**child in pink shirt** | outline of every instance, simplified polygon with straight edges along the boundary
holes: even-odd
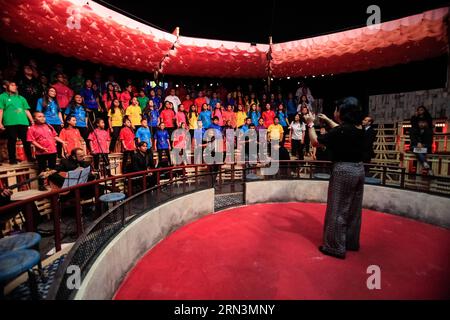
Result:
[[[224,126],[223,116],[222,111],[222,107],[219,102],[216,104],[216,108],[215,108],[213,113],[213,117],[218,117],[219,120],[218,125],[222,127]]]
[[[100,156],[108,158],[109,149],[110,137],[109,131],[105,130],[105,123],[103,119],[97,118],[95,122],[95,130],[89,134],[88,139],[90,142],[91,150],[93,155],[94,163],[94,167],[97,171],[99,168],[99,160]]]
[[[34,145],[38,164],[39,174],[48,169],[55,169],[57,154],[56,142],[59,142],[65,146],[68,144],[57,136],[55,129],[51,126],[47,124],[44,114],[40,112],[35,112],[34,115],[35,123],[27,130],[27,141]],[[46,191],[43,179],[39,179],[39,190]]]
[[[184,105],[180,105],[177,114],[176,112],[176,117],[177,127],[180,128],[182,123],[186,123],[186,114]]]

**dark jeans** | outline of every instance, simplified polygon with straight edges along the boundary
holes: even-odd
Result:
[[[37,155],[36,157],[38,165],[38,168],[39,174],[47,169],[51,169],[49,170],[55,169],[56,165],[56,161],[57,155],[56,153],[51,153],[53,154],[49,154]],[[38,179],[39,186],[44,186],[44,180],[42,179]]]
[[[158,149],[158,167],[167,167],[171,165],[170,156],[170,151],[167,149]]]
[[[176,129],[175,127],[169,128],[166,127],[167,132],[168,131],[170,143],[171,145],[171,147],[173,147],[172,134]]]
[[[26,138],[28,126],[24,125],[16,125],[12,126],[5,126],[7,139],[8,140],[7,144],[9,160],[10,162],[17,161],[16,156],[16,143],[18,137],[22,142],[26,156],[29,161],[32,159],[31,146],[29,142],[28,142]]]
[[[291,142],[291,154],[294,156],[296,156],[298,160],[304,160],[304,156],[303,151],[304,145],[303,145],[301,140],[296,140],[292,139]]]
[[[418,147],[416,146],[418,145],[411,145],[410,149],[416,156],[419,162],[423,165],[426,161],[426,153],[414,153],[414,148]],[[429,149],[428,147],[424,145],[423,148],[427,148],[427,153]]]
[[[310,151],[310,139],[309,134],[305,134],[304,142],[304,146],[306,153],[309,153]]]
[[[89,132],[87,128],[88,127],[76,127],[79,131],[81,136],[85,142],[87,150],[91,151],[90,150],[90,146],[88,138]]]
[[[57,152],[58,158],[62,158],[62,145],[59,143],[57,143]],[[59,125],[50,125],[54,128],[58,135],[58,137],[60,133],[62,129],[63,128]]]
[[[120,134],[120,131],[122,127],[113,127],[113,131],[111,136],[110,151],[112,153],[114,152],[116,144]]]

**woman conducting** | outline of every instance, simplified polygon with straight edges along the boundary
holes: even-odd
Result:
[[[359,244],[361,220],[364,180],[363,151],[364,133],[361,126],[362,114],[358,100],[353,97],[348,97],[338,104],[334,116],[337,123],[322,114],[318,116],[330,125],[331,129],[328,133],[317,137],[314,127],[314,115],[305,115],[305,121],[308,127],[308,132],[313,146],[324,145],[330,150],[333,166],[328,189],[327,205],[324,228],[323,245],[318,248],[323,253],[341,259],[345,259],[346,250],[355,251],[359,250]]]

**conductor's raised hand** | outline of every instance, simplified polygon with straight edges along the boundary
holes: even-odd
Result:
[[[303,116],[306,123],[308,124],[313,123],[315,119],[314,115],[310,114],[307,114]]]

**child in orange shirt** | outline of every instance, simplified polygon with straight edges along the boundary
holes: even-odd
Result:
[[[76,116],[70,115],[66,117],[64,128],[60,131],[59,137],[67,143],[64,147],[64,151],[67,157],[71,152],[75,148],[82,148],[82,143],[83,139],[81,136],[80,132],[76,127]]]

